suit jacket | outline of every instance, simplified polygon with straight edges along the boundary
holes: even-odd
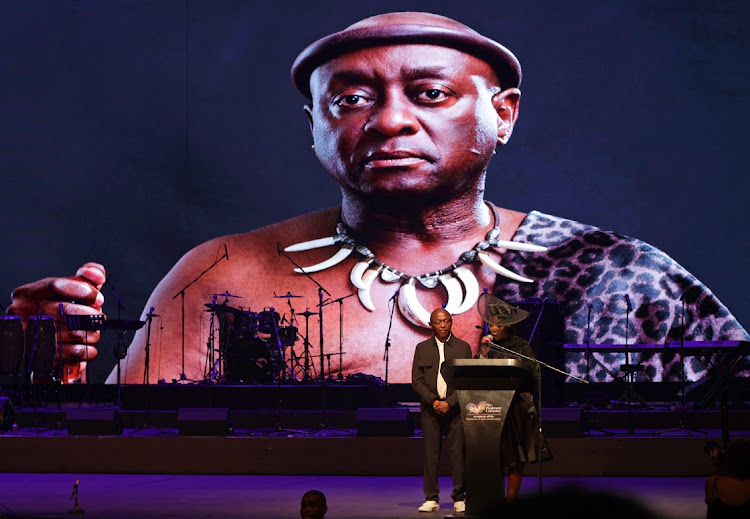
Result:
[[[420,399],[421,410],[432,409],[433,400],[439,399],[437,391],[437,377],[440,358],[436,339],[432,337],[416,345],[412,370],[412,386]],[[472,359],[471,348],[468,343],[451,335],[445,344],[444,351],[445,360],[454,359]],[[445,400],[453,409],[457,404],[457,397],[453,388],[448,386]]]

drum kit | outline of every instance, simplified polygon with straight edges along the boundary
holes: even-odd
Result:
[[[314,366],[310,352],[309,331],[309,318],[319,313],[306,310],[296,314],[292,299],[303,297],[289,292],[283,295],[273,295],[277,299],[285,299],[290,312],[283,316],[273,307],[267,307],[260,311],[253,311],[238,304],[229,303],[243,297],[225,292],[220,294],[212,294],[212,302],[204,304],[206,312],[210,313],[211,327],[208,346],[209,364],[213,367],[208,379],[214,382],[236,384],[268,384],[282,381],[301,382],[315,379]],[[296,316],[305,317],[304,335],[300,334]],[[301,340],[303,345],[302,353],[295,352],[295,344]],[[218,349],[216,345],[214,330],[218,330]]]

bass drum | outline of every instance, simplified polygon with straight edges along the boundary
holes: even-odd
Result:
[[[227,382],[238,384],[268,384],[273,382],[274,365],[273,358],[268,346],[263,340],[256,338],[242,338],[232,342],[225,353],[225,378]]]

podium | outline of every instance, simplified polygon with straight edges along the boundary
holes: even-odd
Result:
[[[500,443],[509,409],[517,391],[532,391],[534,381],[533,365],[523,360],[511,359],[458,359],[445,361],[441,371],[448,385],[456,389],[464,429],[466,456],[465,468],[466,500],[466,517],[481,517],[503,505],[505,501],[504,477],[500,452]]]

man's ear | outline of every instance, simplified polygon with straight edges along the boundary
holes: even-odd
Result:
[[[311,132],[313,131],[313,117],[312,113],[313,107],[312,103],[307,103],[309,104],[304,105],[303,109],[308,119],[309,124]]]
[[[497,145],[503,145],[507,143],[511,135],[518,116],[521,92],[518,88],[510,88],[495,94],[492,99],[493,106],[498,116],[497,121],[498,126]]]

